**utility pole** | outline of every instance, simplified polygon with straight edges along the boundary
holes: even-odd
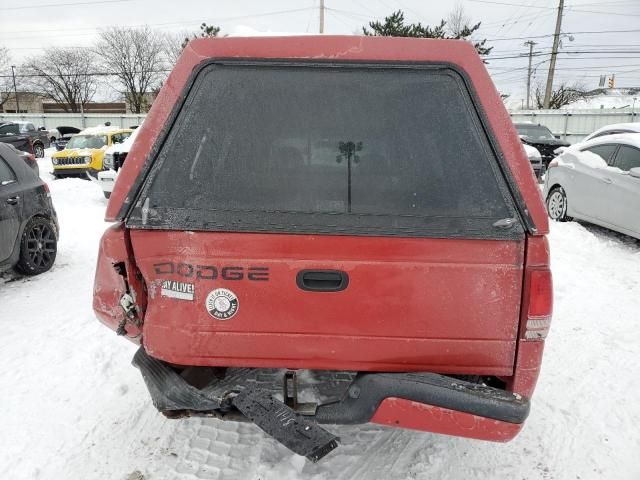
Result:
[[[324,0],[320,0],[320,14],[319,33],[322,34],[324,33],[325,13],[325,4]]]
[[[14,90],[16,105],[16,113],[20,113],[19,102],[15,76],[15,66],[13,65],[11,66],[12,72]]]
[[[561,28],[564,4],[564,0],[559,0],[558,10],[552,50],[549,69],[546,86],[543,107],[548,110],[552,91],[554,73],[557,54],[558,52]]]
[[[530,40],[523,45],[529,45],[529,56],[528,67],[527,86],[526,109],[529,110],[530,108],[530,100],[531,96],[530,93],[530,89],[532,69],[532,53],[533,47],[537,43]]]

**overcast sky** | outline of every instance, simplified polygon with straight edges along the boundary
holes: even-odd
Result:
[[[27,2],[0,0],[0,45],[8,48],[16,66],[26,57],[39,54],[48,46],[88,46],[95,40],[100,29],[110,25],[149,25],[155,29],[174,32],[197,29],[201,22],[220,26],[223,33],[232,33],[239,27],[246,26],[261,31],[294,32],[317,32],[319,23],[318,0],[227,0],[31,0]],[[640,86],[640,0],[566,0],[562,28],[562,54],[558,56],[556,81],[581,82],[587,87],[597,88],[599,75],[616,73],[616,86]],[[525,98],[527,57],[510,58],[527,52],[524,42],[528,39],[537,41],[533,84],[546,78],[548,63],[556,17],[558,0],[458,0],[473,22],[483,22],[477,38],[487,38],[494,49],[491,53],[488,67],[500,91],[511,95],[512,103]],[[354,34],[370,21],[383,18],[395,10],[402,9],[408,21],[434,25],[447,16],[457,2],[453,0],[326,0],[325,32],[329,34]]]

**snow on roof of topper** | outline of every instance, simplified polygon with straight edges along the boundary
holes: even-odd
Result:
[[[291,36],[314,35],[309,33],[293,32],[283,32],[261,31],[256,30],[251,27],[242,25],[237,25],[234,29],[232,33],[228,34],[229,37],[254,37],[277,36]]]

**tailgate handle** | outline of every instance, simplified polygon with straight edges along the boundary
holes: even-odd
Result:
[[[347,288],[349,282],[349,278],[346,272],[335,270],[301,270],[296,277],[296,281],[299,288],[306,291],[327,292],[335,292],[343,290]]]

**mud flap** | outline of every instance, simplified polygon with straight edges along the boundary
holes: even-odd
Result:
[[[272,397],[269,392],[262,390],[249,388],[242,391],[233,399],[232,404],[250,420],[265,432],[295,453],[305,457],[315,463],[337,447],[339,438],[320,427],[314,422],[309,421],[297,414],[288,406]]]

